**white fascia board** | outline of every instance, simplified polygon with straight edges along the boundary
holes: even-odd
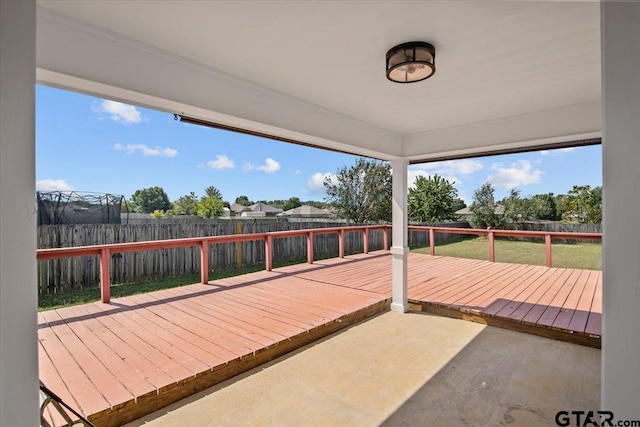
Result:
[[[204,66],[194,62],[89,25],[39,6],[37,20],[37,78],[40,83],[163,111],[178,113],[204,120],[297,141],[325,148],[388,160],[401,156],[400,136],[371,125]]]
[[[599,101],[569,107],[485,122],[409,135],[403,137],[403,156],[410,161],[462,156],[509,150],[519,150],[601,137],[601,106]]]

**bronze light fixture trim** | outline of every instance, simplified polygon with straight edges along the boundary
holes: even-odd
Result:
[[[432,76],[435,72],[435,49],[433,45],[423,42],[414,41],[401,44],[394,47],[389,50],[386,55],[386,76],[391,81],[399,83],[411,83],[424,80]]]

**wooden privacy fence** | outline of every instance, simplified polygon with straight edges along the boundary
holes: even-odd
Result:
[[[344,222],[327,223],[323,222],[290,222],[270,219],[240,220],[231,219],[183,222],[157,222],[131,225],[109,224],[51,225],[38,227],[38,248],[42,249],[87,246],[122,243],[256,233],[261,233],[329,227],[345,227]],[[112,254],[111,267],[111,276],[113,283],[128,283],[194,274],[200,273],[200,252],[197,246],[185,246],[151,250],[147,250]],[[49,293],[72,289],[98,287],[100,275],[97,256],[78,256],[70,258],[44,260],[38,262],[38,281],[40,293]],[[217,244],[210,248],[208,263],[211,269],[220,271],[265,263],[264,245],[259,241],[237,241]],[[274,240],[273,245],[273,262],[284,262],[301,260],[306,257],[307,243],[303,235]],[[338,256],[338,236],[334,234],[314,234],[314,254],[317,258]],[[344,250],[346,254],[363,252],[363,239],[356,233],[347,233],[344,238]],[[369,241],[369,250],[378,250],[383,248],[382,230],[371,230]],[[409,246],[422,246],[430,244],[423,233],[409,233]],[[450,227],[468,226],[468,223],[429,223],[430,226],[446,225]],[[438,241],[458,237],[454,235],[438,234]]]
[[[587,243],[600,243],[602,239],[573,239],[574,233],[593,233],[602,234],[602,228],[601,224],[580,224],[556,222],[525,222],[523,225],[525,231],[536,231],[556,233],[559,232],[565,232],[570,233],[568,238],[558,238],[557,240],[566,243],[575,243],[579,241]]]
[[[274,242],[281,239],[295,237],[303,237],[306,241],[307,263],[313,263],[314,257],[314,237],[327,234],[338,235],[338,256],[342,258],[345,252],[345,236],[356,232],[362,234],[362,245],[364,253],[368,253],[370,233],[377,230],[382,233],[383,247],[387,251],[389,246],[388,231],[391,227],[386,225],[365,226],[322,228],[264,233],[257,233],[165,240],[161,240],[63,248],[41,249],[37,251],[37,260],[46,260],[87,256],[99,256],[101,300],[105,303],[110,302],[111,270],[112,256],[118,254],[148,250],[166,249],[182,247],[198,247],[200,254],[200,264],[201,282],[207,284],[209,277],[209,246],[215,244],[220,244],[258,241],[264,245],[265,259],[265,266],[268,271],[272,270]]]
[[[551,247],[552,239],[575,240],[602,241],[602,233],[582,233],[562,232],[540,231],[500,230],[468,229],[421,226],[409,226],[409,229],[415,232],[421,231],[429,235],[428,240],[430,243],[430,254],[435,256],[436,236],[438,233],[459,234],[467,234],[488,237],[488,245],[489,261],[495,262],[495,237],[502,237],[533,238],[544,239],[545,243],[546,257],[546,267],[552,267],[552,252]]]

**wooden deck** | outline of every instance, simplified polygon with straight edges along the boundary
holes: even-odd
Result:
[[[221,280],[112,300],[111,304],[95,303],[38,313],[40,379],[64,400],[81,411],[99,426],[119,425],[229,378],[388,308],[391,290],[390,256],[385,252],[319,261],[312,265],[303,264]],[[602,272],[510,264],[413,254],[409,255],[409,296],[412,308],[595,346],[599,345],[601,332]]]

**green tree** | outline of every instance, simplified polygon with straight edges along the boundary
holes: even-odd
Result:
[[[456,219],[455,213],[457,205],[457,191],[452,183],[436,174],[427,178],[423,176],[418,176],[415,181],[415,186],[409,189],[408,200],[408,216],[410,220],[422,222],[433,222],[451,220]]]
[[[454,207],[455,211],[457,211],[466,207],[468,207],[467,206],[463,199],[459,198],[456,198],[454,201]]]
[[[222,201],[218,198],[210,196],[204,196],[197,202],[196,207],[196,213],[199,217],[208,218],[216,218],[222,216],[224,212],[224,205]]]
[[[157,210],[165,211],[171,209],[172,206],[166,193],[162,187],[155,186],[153,187],[138,190],[132,195],[131,200],[136,212],[147,213],[151,213]]]
[[[333,203],[338,210],[340,216],[356,223],[364,223],[384,221],[390,221],[392,215],[391,211],[392,189],[391,166],[387,163],[359,158],[354,165],[350,167],[345,166],[337,170],[336,178],[337,182],[333,182],[329,176],[325,179],[324,184],[328,201]]]
[[[248,196],[242,195],[240,196],[239,196],[235,199],[235,203],[245,206],[249,206],[253,204],[253,202],[249,200]]]
[[[196,215],[196,205],[198,201],[196,196],[194,192],[190,192],[189,194],[182,196],[174,202],[173,207],[173,213],[177,215]]]
[[[515,189],[511,189],[509,196],[502,200],[501,203],[504,207],[504,222],[510,222],[520,228],[524,228],[524,223],[531,218],[531,204],[529,199],[524,199],[520,197],[520,190]]]
[[[474,197],[472,205],[470,209],[473,215],[472,220],[477,228],[501,228],[503,224],[503,215],[500,215],[498,205],[495,201],[494,193],[495,191],[494,187],[489,183],[484,183],[479,188],[474,191]]]
[[[590,223],[601,223],[602,219],[602,191],[601,187],[596,187],[592,189],[588,184],[583,186],[575,186],[565,195],[561,197],[562,212],[562,220],[565,222]]]
[[[285,202],[282,208],[285,212],[286,211],[302,206],[302,203],[298,197],[292,197],[285,201]]]
[[[543,220],[556,220],[560,219],[557,213],[556,201],[553,193],[535,195],[530,198],[532,219]]]
[[[558,220],[555,198],[552,193],[535,195],[527,198],[520,198],[520,190],[512,189],[509,196],[504,199],[500,202],[504,207],[504,216],[505,220],[523,228],[524,222],[531,220]]]
[[[205,189],[205,195],[211,197],[217,198],[221,200],[223,199],[222,195],[219,189],[214,186],[210,186]]]

